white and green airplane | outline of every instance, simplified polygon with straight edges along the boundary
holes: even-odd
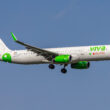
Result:
[[[43,49],[32,46],[22,42],[18,40],[17,39],[13,33],[11,31],[11,35],[13,39],[15,42],[20,44],[26,47],[26,50],[15,50],[13,51],[7,48],[7,47],[0,38],[0,60],[3,61],[11,63],[22,64],[49,64],[49,68],[52,69],[56,68],[55,67],[54,65],[56,64],[63,65],[63,68],[61,70],[62,73],[67,73],[66,66],[70,64],[71,66],[71,68],[78,69],[87,69],[91,66],[90,65],[89,61],[95,61],[110,60],[110,45],[106,45],[92,46],[87,46],[73,47],[55,48],[49,48]]]

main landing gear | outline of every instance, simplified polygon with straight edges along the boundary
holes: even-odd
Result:
[[[67,73],[67,69],[63,68],[62,67],[61,71],[63,74]]]
[[[49,68],[52,69],[56,68],[55,67],[53,64],[49,64]]]
[[[66,64],[65,63],[64,68],[61,69],[61,71],[64,75],[65,74],[67,73],[67,69],[65,67],[68,65]]]
[[[64,68],[61,69],[61,71],[64,75],[65,74],[67,73],[67,69],[65,68],[67,65],[65,63]],[[49,64],[48,68],[49,67],[51,69],[55,69],[55,66],[53,64]]]

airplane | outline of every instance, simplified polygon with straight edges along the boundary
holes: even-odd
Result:
[[[90,46],[86,46],[72,47],[54,48],[46,48],[42,49],[22,42],[17,39],[15,35],[11,32],[11,35],[14,41],[19,44],[23,45],[26,49],[24,50],[10,50],[0,38],[0,61],[9,62],[7,63],[24,64],[48,64],[50,69],[54,69],[55,68],[55,64],[59,65],[63,65],[63,68],[61,70],[62,73],[67,73],[67,71],[66,66],[70,65],[72,69],[88,69],[90,66],[90,61],[97,61],[110,60],[110,45],[106,45]]]

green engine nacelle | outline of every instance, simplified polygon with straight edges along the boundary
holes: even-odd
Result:
[[[87,61],[80,61],[80,62],[72,64],[71,63],[71,68],[78,69],[88,69],[90,67],[90,63]]]
[[[71,60],[71,56],[69,55],[59,55],[61,56],[56,56],[53,61],[56,63],[69,63]]]

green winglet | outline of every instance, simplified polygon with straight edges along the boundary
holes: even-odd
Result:
[[[14,41],[17,41],[17,39],[13,33],[11,31],[11,35]]]

